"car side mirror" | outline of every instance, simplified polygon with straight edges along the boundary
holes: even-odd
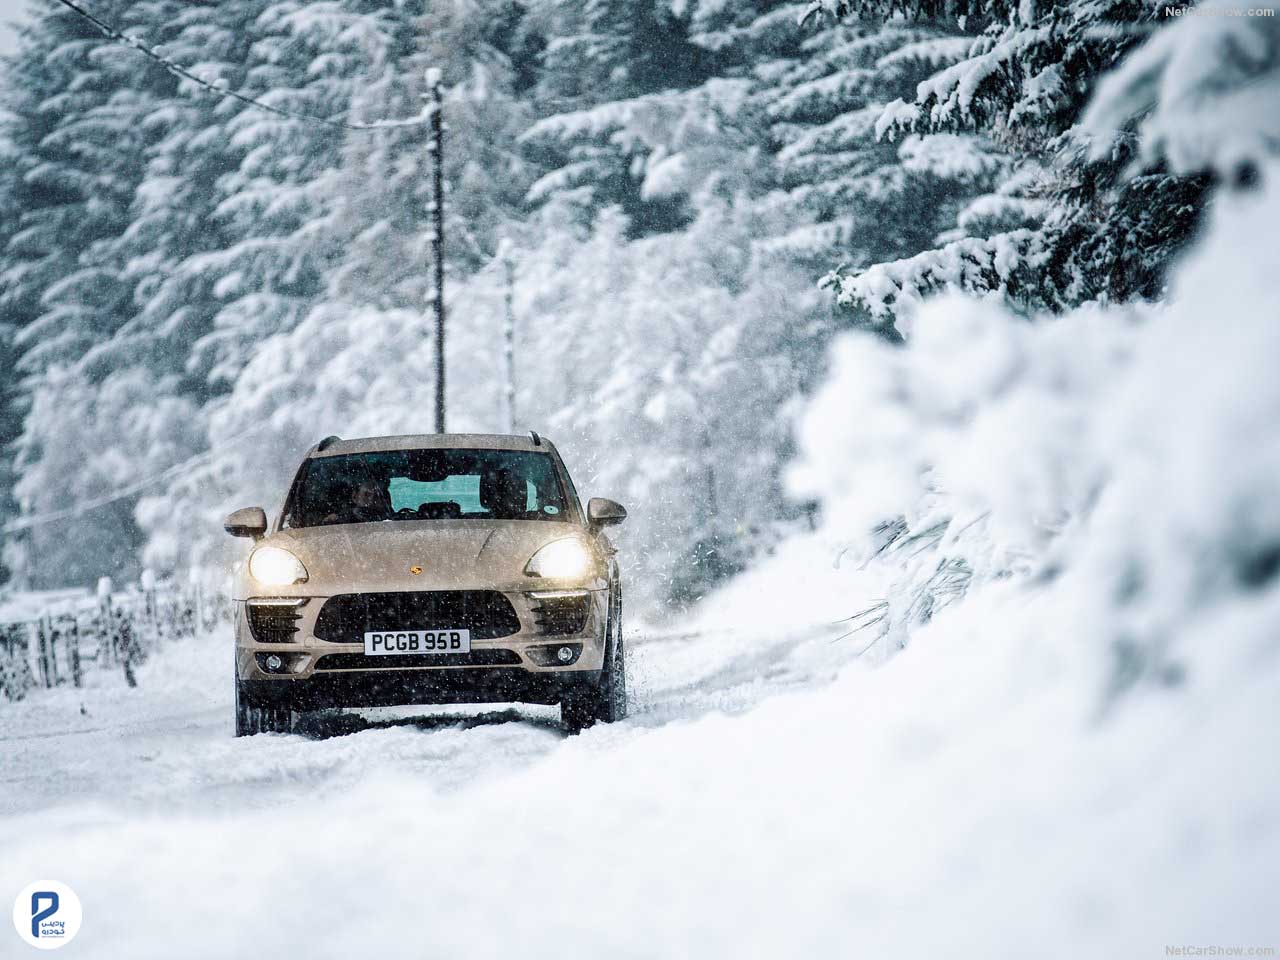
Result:
[[[604,498],[591,498],[588,504],[587,514],[590,527],[597,529],[620,524],[627,518],[627,511],[622,505],[612,500]]]
[[[238,510],[228,515],[224,521],[224,529],[228,534],[238,537],[251,537],[255,540],[261,539],[265,535],[268,524],[264,510],[260,507],[250,507]]]

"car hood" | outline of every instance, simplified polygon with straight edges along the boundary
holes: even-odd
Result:
[[[341,593],[453,589],[491,589],[510,591],[562,585],[529,577],[523,571],[531,556],[547,543],[570,536],[585,536],[581,527],[569,522],[514,520],[397,520],[371,523],[328,525],[279,531],[257,544],[283,547],[295,554],[308,570],[308,582],[273,591],[294,596],[328,596]],[[265,593],[249,579],[243,564],[236,582],[236,599]]]

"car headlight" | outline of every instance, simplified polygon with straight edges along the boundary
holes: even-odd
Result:
[[[285,586],[306,581],[308,574],[303,564],[294,554],[282,548],[273,546],[264,546],[254,551],[249,560],[249,572],[256,581],[267,586]]]
[[[577,537],[568,537],[546,544],[536,552],[525,567],[525,574],[532,576],[560,579],[581,578],[591,574],[596,569],[596,557],[588,545]]]

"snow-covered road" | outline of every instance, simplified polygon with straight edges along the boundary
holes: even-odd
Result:
[[[31,826],[24,816],[93,804],[114,807],[235,812],[247,803],[275,805],[316,800],[351,788],[377,772],[419,777],[434,790],[450,790],[481,778],[503,776],[547,757],[566,743],[557,708],[532,706],[402,708],[316,717],[300,735],[233,739],[231,683],[215,666],[228,660],[229,636],[219,633],[168,648],[142,669],[139,688],[129,689],[118,675],[90,675],[90,688],[38,691],[20,705],[4,705],[0,718],[0,848],[17,839]],[[743,631],[645,632],[630,638],[632,717],[617,729],[587,733],[585,739],[614,742],[637,731],[718,711],[737,712],[780,690],[831,676],[850,651],[830,642],[840,631],[822,624],[744,638]]]
[[[68,957],[186,958],[835,957],[1160,957],[1171,944],[1276,947],[1272,879],[1280,841],[1274,809],[1280,766],[1257,731],[1273,729],[1277,703],[1267,670],[1248,671],[1225,698],[1207,669],[1204,683],[1138,692],[1100,723],[1089,647],[1051,648],[991,627],[1010,615],[994,589],[937,619],[881,669],[864,668],[864,636],[846,637],[842,626],[796,626],[849,614],[879,588],[850,577],[826,548],[798,545],[705,605],[684,633],[630,633],[632,717],[567,738],[553,709],[393,710],[326,722],[306,735],[232,738],[225,633],[169,646],[143,668],[133,691],[114,675],[96,675],[85,692],[63,688],[0,707],[0,889],[8,898],[39,879],[68,883],[83,901],[84,923]],[[0,935],[0,957],[23,954],[16,935]]]
[[[588,956],[610,944],[623,956],[671,955],[688,936],[688,916],[665,945],[646,941],[616,907],[594,908],[582,895],[625,871],[607,852],[626,833],[649,863],[641,870],[632,852],[633,879],[656,883],[687,859],[693,835],[659,830],[669,812],[700,804],[687,779],[653,755],[619,773],[620,752],[664,728],[677,730],[712,716],[744,713],[774,695],[830,680],[854,650],[831,625],[781,631],[634,632],[629,636],[632,714],[627,721],[567,737],[554,707],[405,708],[321,718],[302,735],[233,739],[230,683],[216,665],[228,661],[229,635],[219,633],[171,645],[143,667],[135,690],[113,674],[91,675],[88,688],[38,691],[0,714],[0,890],[18,890],[39,878],[63,880],[80,894],[86,921],[73,949],[85,956],[307,956],[504,956],[519,944],[529,956],[549,955],[576,940]],[[703,810],[696,830],[716,844],[718,829],[709,834]],[[0,957],[21,945],[0,933]],[[501,903],[507,920],[489,915]],[[737,834],[724,819],[725,840]]]

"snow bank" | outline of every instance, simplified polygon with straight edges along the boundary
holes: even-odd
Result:
[[[250,791],[231,810],[211,796],[207,815],[162,805],[56,813],[9,825],[0,874],[6,890],[47,874],[71,883],[86,907],[77,949],[86,957],[367,956],[805,956],[1161,956],[1167,943],[1267,944],[1273,929],[1268,878],[1278,849],[1273,810],[1278,768],[1231,747],[1246,724],[1274,718],[1274,685],[1265,677],[1246,678],[1225,701],[1210,690],[1144,694],[1132,701],[1122,722],[1089,725],[1077,684],[1043,648],[981,627],[1004,607],[980,595],[881,671],[850,670],[835,685],[771,700],[746,715],[707,717],[650,728],[632,722],[563,741],[535,764],[491,762],[485,777],[451,790],[448,753],[494,762],[495,743],[460,730],[416,739],[442,750],[440,776],[419,764],[413,775],[392,773],[408,746],[405,733],[389,732],[375,744],[386,755],[342,791],[306,793],[308,772],[285,737],[226,744],[221,767],[245,769]],[[303,779],[287,804],[271,786],[280,777]]]
[[[1273,491],[1280,460],[1280,438],[1274,429],[1280,401],[1272,360],[1280,351],[1280,332],[1270,300],[1279,259],[1272,242],[1280,195],[1272,169],[1264,192],[1223,198],[1206,243],[1179,270],[1167,308],[1083,308],[1063,318],[1029,322],[990,302],[944,297],[928,302],[916,314],[909,347],[899,350],[868,338],[848,337],[835,350],[833,378],[816,399],[801,430],[804,455],[792,478],[796,491],[820,498],[834,528],[853,532],[905,517],[897,544],[923,538],[929,550],[910,550],[920,590],[940,565],[951,561],[979,582],[1010,576],[1038,579],[1035,591],[1074,593],[1072,622],[1060,625],[1064,637],[1088,635],[1093,649],[1116,670],[1166,671],[1181,658],[1179,633],[1241,600],[1267,594],[1280,567],[1280,500]]]
[[[57,590],[27,591],[8,591],[0,592],[0,623],[16,623],[35,620],[47,614],[56,615],[85,605],[90,599],[89,591],[79,588],[68,588]]]
[[[1185,905],[1198,896],[1199,942],[1237,943],[1266,931],[1267,860],[1280,855],[1277,767],[1266,733],[1280,718],[1280,501],[1274,483],[1280,469],[1280,384],[1273,371],[1280,344],[1273,288],[1280,260],[1273,229],[1280,212],[1280,167],[1271,166],[1260,191],[1222,197],[1205,241],[1177,271],[1169,303],[1161,307],[1081,308],[1068,316],[1031,322],[989,302],[942,296],[919,309],[905,349],[851,334],[835,350],[832,375],[802,424],[802,459],[791,479],[797,493],[822,499],[829,532],[879,531],[866,545],[867,562],[891,582],[865,625],[887,647],[924,646],[880,674],[886,684],[904,683],[933,728],[948,699],[970,698],[975,713],[953,722],[1009,724],[1056,759],[1016,762],[1004,775],[975,761],[967,789],[991,809],[1005,809],[1007,793],[1038,789],[1043,776],[1060,795],[1035,804],[1054,807],[1070,794],[1094,799],[1060,820],[1063,838],[1028,838],[1039,855],[1055,858],[1092,893],[1037,886],[1038,894],[1062,904],[1083,897],[1075,937],[1086,937],[1095,922],[1135,934],[1169,928],[1171,922],[1140,924],[1142,911],[1188,918]],[[1142,873],[1133,893],[1103,892],[1116,871]],[[1072,849],[1088,837],[1105,838],[1105,857]],[[1118,832],[1107,822],[1127,807],[1133,828]],[[1151,790],[1151,777],[1166,783],[1166,793]]]

